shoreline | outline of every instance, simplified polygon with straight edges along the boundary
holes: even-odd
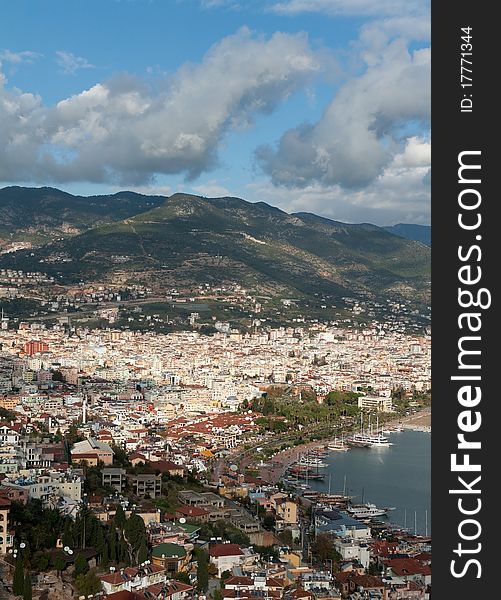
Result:
[[[311,449],[324,446],[329,442],[325,439],[296,446],[290,448],[279,452],[270,458],[266,464],[259,468],[259,475],[266,481],[270,483],[278,483],[283,477],[287,468],[296,461],[299,454]],[[431,430],[431,409],[427,408],[411,415],[397,418],[388,421],[383,424],[383,428],[400,426],[405,429],[430,432]]]

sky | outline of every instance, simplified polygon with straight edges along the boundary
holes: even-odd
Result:
[[[430,8],[427,0],[2,0],[0,4],[0,185],[54,186],[79,195],[111,193],[125,189],[164,196],[180,191],[208,196],[237,196],[250,201],[263,201],[289,212],[311,212],[340,221],[388,225],[400,223],[430,224]]]

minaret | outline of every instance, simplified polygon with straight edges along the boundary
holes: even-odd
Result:
[[[84,392],[82,410],[82,420],[83,424],[86,424],[87,418],[87,394],[88,393]]]

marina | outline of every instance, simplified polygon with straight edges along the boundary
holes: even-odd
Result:
[[[317,473],[321,469],[311,469],[310,473],[303,471],[300,476],[301,482],[307,486],[303,488],[303,496],[324,504],[344,502],[347,506],[352,505],[351,515],[355,517],[354,507],[362,504],[365,510],[358,511],[358,518],[382,518],[385,522],[420,535],[431,535],[431,436],[423,432],[406,429],[402,431],[390,431],[391,446],[361,448],[353,447],[347,452],[339,452],[333,451],[324,459],[328,466]],[[283,482],[293,480],[298,476],[290,474]],[[289,473],[294,472],[296,464],[289,468]]]

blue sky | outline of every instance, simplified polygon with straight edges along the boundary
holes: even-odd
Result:
[[[202,0],[3,0],[0,6],[0,185],[50,185],[83,195],[128,189],[165,195],[180,190],[208,195],[236,195],[252,201],[263,200],[290,212],[309,211],[342,221],[387,224],[399,222],[429,223],[429,117],[429,5],[421,0],[283,0],[272,1]]]

